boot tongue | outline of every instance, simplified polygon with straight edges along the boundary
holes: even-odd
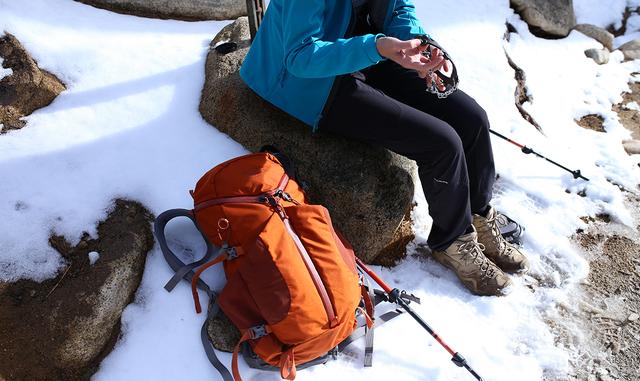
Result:
[[[463,235],[459,237],[459,240],[465,242],[476,241],[477,243],[477,233],[474,227],[474,231],[470,233]]]
[[[497,213],[495,208],[492,206],[490,206],[486,216],[485,218],[488,219],[494,218],[495,217]]]

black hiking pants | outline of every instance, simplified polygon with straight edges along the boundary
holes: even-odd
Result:
[[[339,77],[333,97],[319,126],[320,130],[382,146],[417,162],[419,175],[433,221],[433,225],[428,238],[428,244],[432,250],[444,250],[470,227],[473,213],[483,213],[492,198],[492,188],[495,178],[495,169],[490,139],[488,118],[485,112],[470,96],[459,90],[443,100],[426,91],[426,83],[415,71],[406,69],[391,61],[384,61],[362,71]]]

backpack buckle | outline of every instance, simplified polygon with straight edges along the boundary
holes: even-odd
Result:
[[[251,333],[251,339],[257,339],[265,336],[269,334],[265,325],[258,325],[260,326],[255,326],[248,329]]]
[[[227,254],[227,260],[232,260],[237,258],[238,257],[238,253],[236,248],[231,246],[229,246],[225,243],[223,247]]]

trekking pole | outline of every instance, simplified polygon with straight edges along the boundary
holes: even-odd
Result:
[[[514,141],[495,131],[491,129],[489,131],[495,135],[520,148],[524,154],[533,154],[559,167],[572,174],[575,179],[581,178],[587,181],[591,181],[582,175],[580,170],[571,170],[564,166],[536,152],[530,148]]]
[[[482,377],[472,369],[463,356],[456,352],[445,343],[417,313],[410,308],[408,302],[401,297],[402,294],[400,290],[396,288],[392,289],[375,273],[370,269],[356,256],[356,262],[359,268],[372,278],[377,284],[381,286],[388,297],[390,302],[395,303],[401,307],[421,325],[444,349],[452,355],[451,361],[458,367],[463,367],[469,371],[474,376],[476,380],[483,381]]]

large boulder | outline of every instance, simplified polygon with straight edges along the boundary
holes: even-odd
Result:
[[[98,367],[100,361],[110,352],[120,332],[120,320],[123,309],[131,302],[142,278],[147,253],[154,246],[150,223],[153,217],[146,209],[136,202],[117,200],[114,209],[105,220],[98,225],[98,239],[92,239],[86,234],[74,248],[62,236],[52,236],[49,243],[67,260],[67,265],[56,278],[40,283],[24,280],[9,284],[0,284],[0,370],[0,380],[88,380]]]
[[[631,60],[640,59],[640,39],[634,39],[620,46],[618,49],[623,53],[625,60]]]
[[[565,38],[576,24],[576,18],[573,6],[573,0],[510,0],[511,7],[516,11],[529,26],[530,31],[536,36],[544,38]]]
[[[200,111],[204,119],[251,151],[256,151],[265,144],[275,145],[292,158],[303,181],[308,184],[308,194],[313,202],[325,205],[330,211],[334,222],[350,241],[361,258],[368,262],[376,261],[389,264],[396,258],[404,254],[406,245],[413,237],[410,219],[414,190],[415,163],[385,149],[327,134],[321,132],[313,134],[309,127],[274,107],[251,91],[242,81],[238,72],[250,45],[248,21],[245,16],[223,29],[212,42],[212,46],[221,41],[231,41],[237,43],[238,49],[228,54],[221,54],[211,49],[206,62],[206,79],[200,105]]]
[[[152,18],[185,20],[189,21],[208,20],[225,20],[234,19],[247,14],[246,5],[246,0],[75,0],[98,8],[106,9],[114,12]]]
[[[4,75],[0,76],[0,134],[11,130],[23,128],[26,124],[21,118],[40,108],[48,106],[66,87],[52,74],[39,68],[37,64],[14,36],[8,33],[0,38],[0,56]]]
[[[614,35],[608,31],[602,28],[589,24],[579,24],[574,27],[574,29],[587,36],[592,38],[601,43],[604,47],[610,51],[613,51]]]

